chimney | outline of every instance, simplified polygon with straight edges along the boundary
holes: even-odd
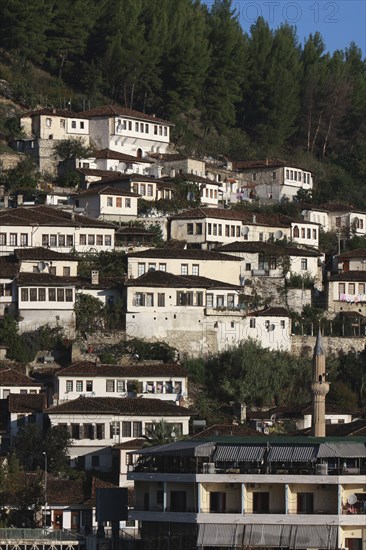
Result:
[[[23,205],[23,195],[19,194],[18,196],[17,194],[17,206],[19,206]]]
[[[256,222],[256,215],[253,215],[252,220],[253,224],[257,223]]]
[[[4,196],[4,208],[9,208],[9,196]]]
[[[329,391],[329,384],[326,380],[325,355],[320,328],[319,329],[316,342],[314,349],[313,362],[313,380],[311,385],[312,399],[312,427],[311,434],[316,437],[325,437],[326,433],[325,414],[325,399],[326,395]]]
[[[91,284],[96,285],[100,284],[99,283],[99,271],[97,270],[92,270],[91,273]]]

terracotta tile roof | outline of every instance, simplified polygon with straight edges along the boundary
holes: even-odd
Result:
[[[17,208],[0,210],[0,225],[13,226],[11,225],[28,226],[49,226],[55,228],[59,226],[66,227],[76,227],[115,228],[112,224],[84,216],[79,215],[53,207],[41,205],[32,207],[21,207]]]
[[[173,126],[173,123],[148,114],[116,105],[107,105],[91,109],[78,114],[79,116],[84,118],[107,117],[121,117],[132,118],[142,120],[147,120],[151,122],[163,123],[167,125]]]
[[[88,189],[80,192],[72,196],[76,197],[103,195],[114,195],[132,197],[139,197],[140,195],[131,192],[127,190],[119,189],[117,187],[107,186],[98,188],[92,187]]]
[[[178,406],[172,402],[159,399],[130,398],[106,397],[81,397],[74,400],[64,402],[48,409],[47,413],[50,415],[54,414],[85,413],[111,414],[135,416],[148,416],[152,415],[163,416],[183,416],[187,417],[192,415],[192,410]]]
[[[181,173],[176,175],[173,177],[167,176],[163,177],[167,180],[172,182],[176,184],[183,179],[183,180],[191,182],[206,184],[210,184],[215,186],[220,187],[222,186],[222,182],[218,182],[214,180],[197,175],[189,173]]]
[[[125,226],[127,227],[121,227],[117,230],[116,235],[145,235],[147,236],[150,235],[154,238],[154,233],[150,230],[145,228],[139,227],[129,227]]]
[[[46,403],[46,394],[42,393],[38,394],[14,394],[10,393],[8,397],[8,405],[10,413],[34,413],[38,412],[40,413],[47,408]]]
[[[48,248],[38,247],[32,248],[20,248],[14,250],[14,254],[17,259],[24,260],[57,260],[78,261],[76,257],[70,254],[65,253],[61,253]]]
[[[66,118],[87,118],[82,116],[81,117],[81,113],[75,113],[68,110],[57,109],[51,108],[42,108],[44,109],[40,109],[26,112],[21,117],[32,116],[30,117],[42,115],[50,116],[54,116]]]
[[[326,436],[345,437],[362,437],[366,436],[366,418],[360,418],[349,423],[341,424],[326,424],[325,428],[326,430]],[[305,429],[289,435],[302,436],[311,435],[311,427]]]
[[[288,312],[285,308],[281,307],[270,307],[262,310],[251,312],[248,313],[248,316],[263,317],[289,317],[289,313]]]
[[[160,271],[150,271],[135,279],[130,279],[126,282],[126,286],[130,286],[141,287],[145,286],[152,287],[157,287],[194,288],[200,288],[211,289],[215,288],[220,289],[237,290],[239,286],[199,276],[181,276],[166,272]]]
[[[32,378],[23,374],[16,370],[9,367],[0,366],[0,386],[7,386],[11,387],[20,386],[35,386],[39,388],[43,384],[38,383]]]
[[[322,209],[328,212],[334,212],[351,213],[349,212],[361,213],[365,214],[365,212],[358,209],[353,205],[341,203],[331,202],[321,205]]]
[[[148,258],[177,259],[188,259],[206,261],[241,261],[241,258],[226,254],[217,251],[200,249],[183,249],[161,248],[152,248],[147,250],[129,253],[127,257]]]
[[[137,438],[138,439],[133,439],[126,442],[117,444],[112,447],[115,449],[124,450],[136,450],[142,448],[145,443],[146,443],[146,439],[142,438],[141,439]]]
[[[260,160],[238,161],[233,161],[233,169],[238,171],[243,170],[247,170],[257,168],[277,168],[287,166],[303,169],[296,165],[276,158],[272,158],[270,159]]]
[[[7,278],[11,279],[15,277],[18,272],[19,267],[18,263],[15,258],[14,255],[10,255],[6,256],[0,256],[0,278],[2,279]]]
[[[58,479],[48,476],[47,483],[47,503],[51,506],[58,505],[65,506],[69,506],[78,504],[82,505],[89,496],[89,492],[85,490],[85,482],[82,480],[78,480]]]
[[[149,156],[156,159],[165,161],[166,162],[170,161],[172,162],[177,161],[188,160],[188,157],[178,153],[149,153]]]
[[[82,376],[86,375],[96,377],[120,377],[135,378],[151,376],[188,377],[187,371],[182,365],[175,363],[169,363],[149,364],[139,363],[128,365],[97,365],[93,362],[85,361],[80,361],[58,371],[57,376]]]
[[[328,281],[347,281],[354,282],[352,281],[366,282],[366,271],[347,271],[340,273],[336,274],[329,277]]]
[[[86,176],[89,176],[98,177],[104,181],[105,180],[111,180],[118,179],[123,175],[122,172],[117,171],[105,170],[98,169],[84,168],[77,168],[76,171]],[[94,183],[98,183],[97,181]]]
[[[127,162],[138,163],[148,163],[153,165],[154,161],[147,160],[135,156],[129,155],[116,151],[106,148],[106,149],[95,151],[93,154],[94,158],[99,159],[110,159],[123,161]]]
[[[366,248],[360,248],[345,252],[337,256],[338,260],[358,258],[365,258],[366,256]]]
[[[301,256],[306,257],[318,257],[322,255],[319,251],[309,247],[305,248],[293,246],[285,246],[282,244],[263,242],[265,241],[237,241],[235,242],[219,246],[214,249],[220,252],[236,252],[259,253],[275,255]]]
[[[81,280],[77,277],[67,277],[59,276],[48,273],[43,272],[39,273],[25,272],[20,272],[17,278],[17,282],[19,286],[35,284],[40,286],[44,285],[71,286],[76,286]]]

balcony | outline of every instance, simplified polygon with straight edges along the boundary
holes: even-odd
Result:
[[[207,316],[231,316],[242,317],[244,314],[244,308],[241,306],[235,306],[230,307],[226,306],[221,306],[223,307],[206,307],[204,310],[204,314]]]

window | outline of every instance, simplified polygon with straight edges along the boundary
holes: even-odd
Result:
[[[206,307],[211,308],[213,307],[213,294],[206,294]]]
[[[23,234],[20,235],[20,246],[23,247],[28,246],[28,235],[23,233]]]
[[[154,294],[152,293],[146,293],[146,306],[149,307],[154,307]]]
[[[250,328],[255,328],[256,326],[256,319],[254,318],[250,318]]]
[[[252,180],[255,181],[256,181],[257,178],[256,177],[257,174],[256,173],[252,173]]]
[[[259,241],[263,241],[264,237],[264,235],[261,231],[259,234]]]
[[[73,237],[73,235],[67,235],[66,238],[66,245],[69,247],[73,246],[74,242]]]
[[[307,239],[311,239],[311,229],[309,228],[307,228]]]
[[[251,263],[246,263],[245,266],[245,270],[247,271],[251,271]]]
[[[345,283],[340,283],[338,284],[339,294],[345,294]]]
[[[60,128],[65,128],[66,125],[65,120],[66,119],[60,119]]]
[[[51,247],[56,247],[57,245],[57,235],[53,234],[51,234],[50,237],[49,243]]]
[[[104,439],[104,424],[96,424],[96,438],[99,440]]]
[[[281,329],[285,329],[285,320],[281,320],[280,323],[280,325]]]
[[[196,223],[196,234],[198,235],[202,235],[202,223]]]
[[[52,122],[51,118],[46,118],[46,127],[49,127],[47,128],[51,127],[52,123]]]
[[[188,264],[181,264],[181,275],[188,275]]]
[[[152,262],[149,262],[148,265],[148,271],[156,271],[156,263]]]
[[[58,246],[60,247],[64,247],[65,245],[65,235],[58,235]]]
[[[134,300],[133,302],[136,307],[140,307],[145,306],[145,294],[141,292],[136,292],[134,295]]]
[[[153,195],[153,186],[152,184],[148,184],[147,187],[147,196],[152,197]]]
[[[131,208],[131,198],[126,198],[125,201],[125,207],[127,208]]]
[[[86,234],[80,234],[79,239],[79,244],[82,245],[86,245]]]
[[[199,264],[193,264],[192,267],[192,275],[197,276],[199,276]]]
[[[213,235],[216,236],[217,234],[217,224],[213,224]]]
[[[341,227],[341,217],[336,217],[335,219],[335,223],[336,227]]]
[[[301,258],[301,270],[307,270],[307,259],[305,258]]]
[[[77,382],[76,380],[76,391],[78,392],[82,392],[83,390],[83,381],[78,380]]]
[[[129,421],[122,421],[122,437],[131,437],[131,422]]]
[[[365,294],[365,283],[359,283],[358,288],[359,294]]]
[[[158,293],[158,307],[165,307],[165,294],[163,293]]]
[[[216,307],[224,307],[224,295],[218,295],[216,298]]]
[[[294,238],[299,238],[299,228],[296,224],[296,226],[294,226],[293,233]]]
[[[120,422],[115,421],[110,423],[110,436],[111,440],[114,436],[119,436],[120,434]]]
[[[56,301],[56,289],[52,288],[51,288],[49,289],[48,290],[48,296],[49,301]]]
[[[236,229],[236,237],[240,237],[240,226],[237,226]]]
[[[158,135],[158,128],[155,124],[154,127],[154,135]]]
[[[66,392],[72,392],[73,390],[73,381],[71,380],[67,380],[66,383]]]
[[[80,121],[80,129],[84,129],[84,121]]]
[[[254,492],[253,495],[253,513],[269,513],[269,492]]]
[[[31,288],[30,291],[30,301],[37,301],[37,289],[35,288]]]
[[[103,235],[96,235],[96,244],[99,246],[103,246]]]
[[[301,238],[303,238],[304,240],[305,236],[305,228],[301,228]]]
[[[286,169],[286,179],[289,179],[289,171],[290,170]]]
[[[46,301],[46,289],[44,288],[39,288],[38,291],[38,301]]]
[[[273,172],[272,175],[272,179],[275,180],[276,178],[276,172]]]
[[[166,271],[167,265],[165,264],[167,263],[159,263],[159,271],[167,272]]]
[[[69,277],[71,273],[71,271],[70,267],[68,267],[64,266],[63,269],[63,276],[65,277]]]
[[[0,245],[5,246],[6,246],[6,233],[0,233]]]
[[[113,207],[113,197],[107,197],[107,207]]]
[[[93,390],[93,381],[87,380],[86,383],[86,391],[88,392],[92,392]]]
[[[106,380],[106,392],[114,392],[115,384],[114,380]]]
[[[72,302],[73,300],[73,290],[71,289],[67,289],[66,288],[65,293],[66,302]]]
[[[10,233],[10,246],[17,246],[17,234],[15,233]]]
[[[21,291],[21,300],[23,301],[27,301],[29,300],[28,289],[24,288],[22,288]]]
[[[213,224],[209,223],[207,225],[207,234],[210,235],[212,234],[212,225]]]
[[[230,227],[229,225],[225,225],[225,236],[228,237],[230,236]]]
[[[349,283],[348,286],[348,294],[353,295],[355,294],[355,283]]]
[[[65,301],[64,296],[64,289],[57,289],[57,302],[61,302]]]
[[[197,293],[196,291],[196,305],[202,307],[203,307],[204,304],[203,299],[203,293],[202,291],[198,291]]]
[[[187,234],[189,235],[193,235],[193,223],[187,223]]]
[[[139,123],[137,122],[135,122],[135,131],[138,132],[139,130]]]
[[[304,514],[314,513],[314,497],[313,493],[297,493],[297,513]]]
[[[164,136],[167,136],[168,132],[168,128],[166,127],[164,127]]]
[[[290,179],[293,180],[294,179],[293,170],[290,170]]]
[[[134,421],[133,424],[133,437],[141,437],[142,435],[142,422],[140,421]]]
[[[111,246],[112,244],[112,239],[111,235],[106,235],[105,238],[105,246]]]
[[[71,127],[74,129],[76,129],[76,121],[72,120],[74,121],[71,121]]]
[[[117,208],[121,208],[122,206],[122,199],[121,197],[117,197],[116,200],[116,206]]]
[[[95,235],[88,235],[88,245],[90,246],[94,246],[95,244]]]
[[[269,263],[269,269],[272,270],[276,270],[277,266],[277,261],[275,257],[271,257]]]
[[[116,389],[117,393],[125,392],[125,384],[124,380],[117,380],[116,383]]]
[[[313,239],[316,240],[317,238],[317,233],[316,229],[313,229]]]
[[[88,439],[93,440],[94,438],[94,429],[93,424],[89,423],[85,423],[87,424],[83,424],[83,433],[84,439]]]
[[[141,184],[140,187],[140,193],[141,195],[145,195],[146,193],[146,188],[145,184]]]

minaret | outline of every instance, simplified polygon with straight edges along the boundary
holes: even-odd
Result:
[[[326,380],[325,357],[320,328],[319,329],[316,342],[314,349],[313,362],[313,377],[311,386],[312,396],[312,435],[318,437],[325,437],[325,397],[329,390],[329,384]]]

